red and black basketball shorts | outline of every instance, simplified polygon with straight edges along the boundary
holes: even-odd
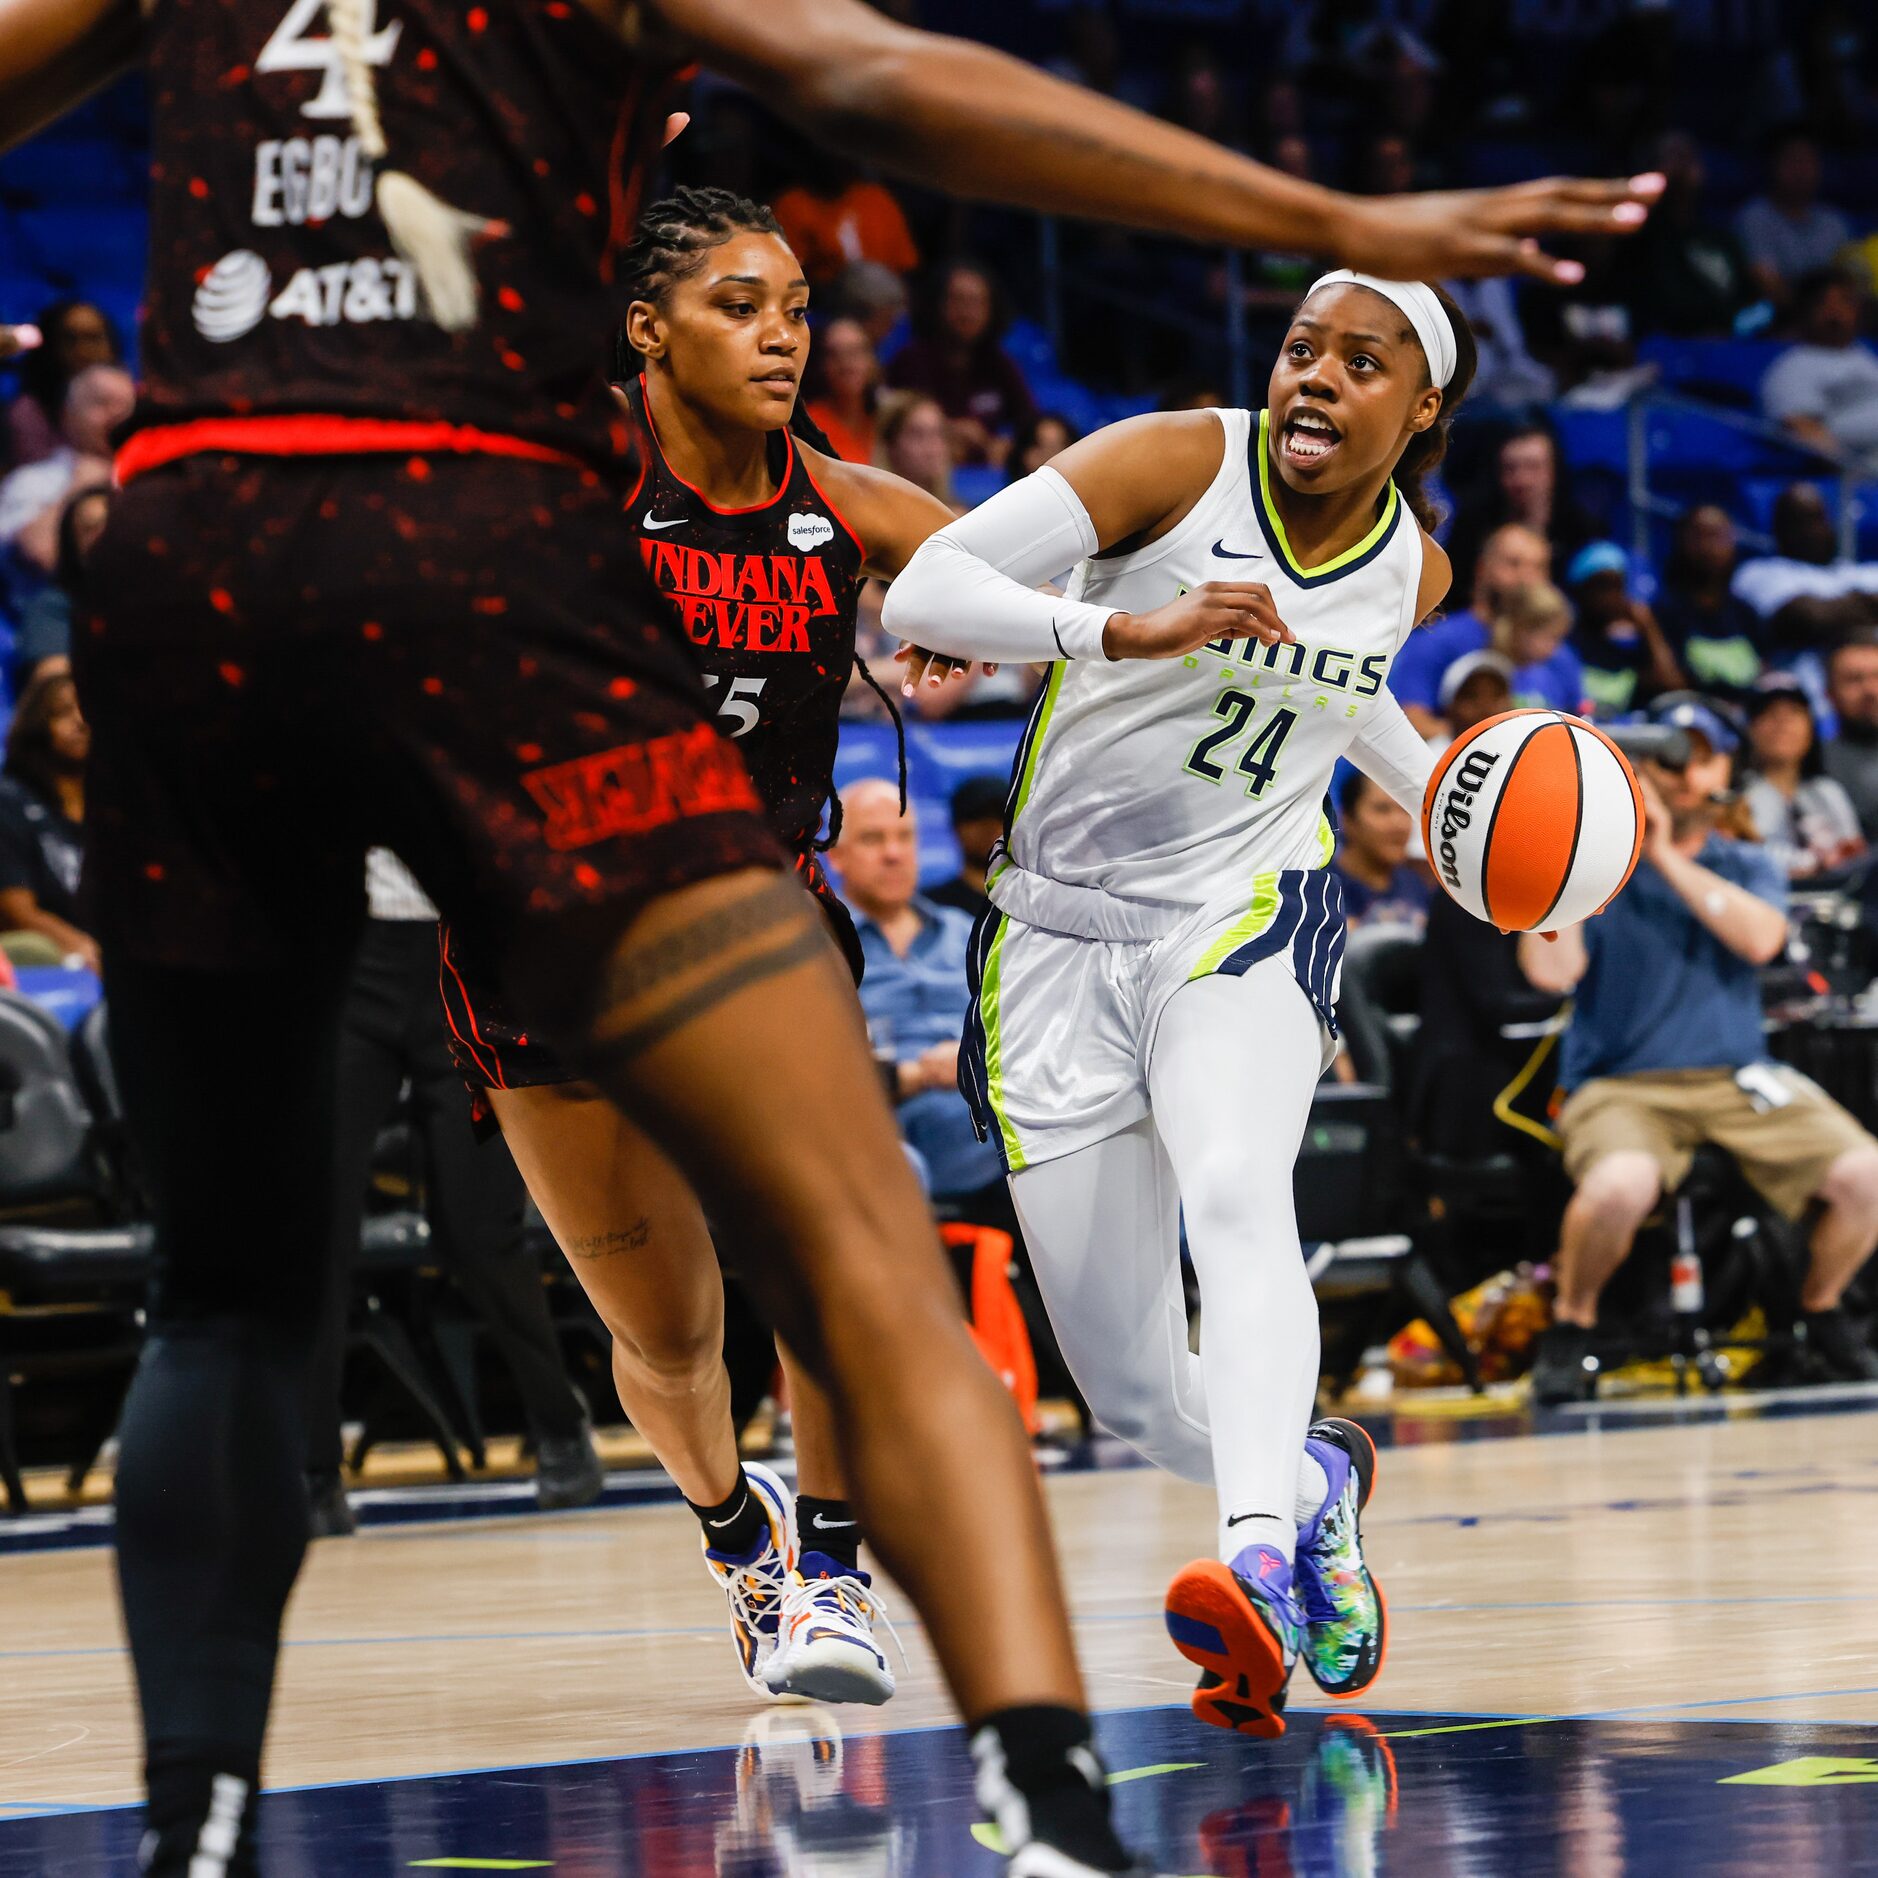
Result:
[[[630,912],[663,892],[737,868],[786,865],[734,746],[717,734],[687,645],[642,571],[635,541],[622,525],[620,480],[570,463],[445,455],[190,456],[135,477],[121,491],[87,572],[95,612],[74,636],[78,687],[94,733],[87,831],[89,912],[106,944],[141,960],[222,971],[291,967],[314,946],[350,940],[362,911],[364,852],[376,843],[398,852],[449,918],[493,957],[549,937],[558,918],[585,909]]]
[[[439,926],[441,1004],[452,1056],[472,1095],[474,1116],[480,1129],[492,1120],[484,1091],[563,1085],[579,1080],[547,1044],[531,1033],[499,990],[493,970],[475,944],[447,920]],[[832,887],[816,855],[797,856],[796,868],[821,908],[857,986],[861,981],[864,959],[852,917]]]

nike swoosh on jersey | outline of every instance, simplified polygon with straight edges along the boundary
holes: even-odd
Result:
[[[1227,549],[1222,539],[1216,542],[1212,552],[1215,557],[1231,559],[1254,560],[1265,558],[1263,554],[1257,551],[1244,553]]]
[[[660,521],[654,519],[649,510],[642,519],[642,525],[646,530],[655,532],[683,525],[688,518],[677,518],[676,520]]]

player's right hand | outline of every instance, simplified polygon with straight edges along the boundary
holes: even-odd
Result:
[[[37,326],[28,324],[15,326],[0,325],[0,362],[5,362],[23,353],[37,348],[43,343],[41,331]]]
[[[1254,639],[1267,646],[1294,642],[1294,635],[1279,617],[1268,586],[1262,583],[1208,582],[1186,592],[1167,605],[1143,614],[1116,613],[1105,625],[1102,644],[1108,659],[1163,659],[1186,655],[1211,641]]]
[[[1535,237],[1542,235],[1603,236],[1631,234],[1641,227],[1666,184],[1661,173],[1650,172],[1626,180],[1542,179],[1497,189],[1422,193],[1348,200],[1332,247],[1349,267],[1390,279],[1409,280],[1518,274],[1564,287],[1583,280],[1583,264],[1546,255]]]

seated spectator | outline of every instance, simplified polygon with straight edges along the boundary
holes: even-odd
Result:
[[[1521,524],[1505,524],[1487,537],[1476,557],[1468,590],[1471,596],[1466,610],[1436,618],[1409,634],[1391,669],[1389,687],[1423,736],[1445,735],[1447,728],[1440,713],[1439,696],[1444,674],[1459,658],[1489,648],[1493,637],[1492,620],[1513,590],[1545,580],[1550,554],[1542,536]]]
[[[873,462],[877,440],[880,373],[872,341],[859,320],[845,315],[832,318],[816,337],[810,354],[809,375],[813,389],[807,404],[808,413],[844,460],[859,463]]]
[[[1868,473],[1878,473],[1878,355],[1859,338],[1860,303],[1854,278],[1841,269],[1827,269],[1806,275],[1796,286],[1793,300],[1797,342],[1781,353],[1763,378],[1761,393],[1765,413],[1810,447]]]
[[[863,176],[855,167],[816,146],[802,145],[803,158],[812,168],[800,183],[777,194],[772,208],[812,287],[829,287],[847,267],[859,262],[875,263],[901,276],[915,271],[921,258],[898,200],[883,184]]]
[[[1763,677],[1749,701],[1744,799],[1761,843],[1791,881],[1832,872],[1863,856],[1867,846],[1852,801],[1842,785],[1825,773],[1813,710],[1804,687],[1791,675],[1775,672]]]
[[[1038,413],[1014,433],[1006,468],[1008,481],[1015,482],[1039,469],[1080,439],[1080,432],[1061,414],[1049,411]]]
[[[1818,143],[1804,127],[1789,126],[1775,132],[1766,145],[1767,178],[1765,192],[1747,202],[1736,217],[1735,232],[1747,260],[1756,292],[1784,310],[1802,276],[1832,265],[1840,250],[1852,240],[1852,227],[1840,210],[1817,202],[1822,179],[1822,160]]]
[[[877,357],[900,330],[907,317],[909,298],[904,280],[878,263],[860,262],[852,265],[839,276],[832,295],[836,313],[856,320],[863,326]]]
[[[1489,719],[1514,708],[1513,684],[1516,670],[1511,658],[1489,648],[1466,655],[1452,663],[1441,679],[1440,704],[1449,734],[1432,741],[1438,754],[1444,752],[1450,742]]]
[[[961,852],[961,872],[932,890],[929,896],[936,904],[961,910],[976,920],[991,904],[984,887],[992,849],[1002,839],[1009,786],[1005,778],[987,773],[966,778],[953,792],[949,804],[951,826]]]
[[[1482,412],[1495,410],[1523,415],[1533,406],[1550,400],[1556,387],[1552,372],[1531,355],[1511,282],[1504,279],[1476,280],[1451,279],[1441,284],[1467,318],[1476,339],[1480,362],[1468,395],[1470,420],[1478,422]]]
[[[1654,369],[1638,365],[1636,341],[1640,333],[1627,302],[1624,243],[1612,238],[1585,236],[1571,242],[1567,253],[1585,269],[1579,282],[1534,299],[1528,311],[1527,334],[1535,355],[1553,372],[1560,401],[1577,408],[1614,409],[1654,378]]]
[[[1855,633],[1828,652],[1826,663],[1827,694],[1837,721],[1837,733],[1823,750],[1824,771],[1847,791],[1867,842],[1878,843],[1878,633],[1868,629]]]
[[[1567,568],[1568,587],[1577,615],[1575,645],[1583,666],[1584,695],[1601,715],[1623,715],[1659,693],[1681,689],[1685,682],[1652,610],[1631,591],[1628,556],[1614,542],[1600,541],[1585,546]]]
[[[968,1004],[967,953],[973,922],[965,913],[919,895],[917,826],[912,809],[902,816],[895,784],[868,778],[844,791],[841,840],[828,853],[858,930],[866,965],[860,993],[875,1052],[897,1106],[901,1131],[926,1164],[935,1204],[965,1218],[1007,1216],[998,1150],[978,1138],[957,1081],[958,1050]]]
[[[1761,618],[1768,648],[1790,654],[1827,647],[1860,628],[1878,625],[1878,563],[1837,561],[1837,533],[1820,489],[1812,483],[1794,483],[1777,497],[1772,518],[1775,553],[1742,562],[1733,576],[1732,591]]]
[[[924,489],[948,505],[956,507],[953,495],[951,429],[937,400],[920,393],[897,393],[881,399],[874,461]]]
[[[1512,695],[1514,706],[1543,708],[1577,713],[1583,709],[1586,692],[1586,676],[1577,651],[1568,642],[1574,620],[1571,605],[1560,591],[1549,582],[1541,581],[1514,589],[1501,604],[1493,619],[1493,644],[1513,668]]]
[[[68,666],[56,664],[34,681],[21,699],[7,736],[4,769],[0,777],[0,932],[40,933],[66,956],[96,972],[101,967],[98,943],[77,924],[85,807],[84,772],[90,737]]]
[[[1336,796],[1339,824],[1337,845],[1331,865],[1341,884],[1345,911],[1351,929],[1368,924],[1403,924],[1420,928],[1426,920],[1432,895],[1427,875],[1407,860],[1413,819],[1391,795],[1356,768],[1348,768],[1337,785]]]
[[[19,368],[20,391],[7,409],[7,463],[16,468],[53,455],[61,445],[60,426],[67,391],[74,376],[92,365],[122,363],[121,343],[110,319],[96,306],[80,300],[63,300],[46,307],[37,318],[43,344],[22,359]]]
[[[1486,538],[1499,528],[1516,522],[1532,530],[1547,544],[1550,579],[1561,584],[1571,556],[1596,536],[1595,526],[1565,484],[1560,451],[1551,431],[1535,423],[1514,431],[1500,443],[1493,459],[1492,484],[1485,494],[1460,504],[1448,548],[1457,588],[1471,588],[1475,566]]]
[[[1726,337],[1732,333],[1736,316],[1753,297],[1745,256],[1733,234],[1705,219],[1701,200],[1707,177],[1698,143],[1684,131],[1669,131],[1657,140],[1652,166],[1665,175],[1666,185],[1643,230],[1623,244],[1618,265],[1625,300],[1640,330],[1692,337]]]
[[[1669,650],[1693,686],[1733,694],[1751,686],[1762,671],[1762,625],[1758,615],[1730,590],[1739,554],[1735,525],[1725,509],[1708,503],[1691,508],[1679,519],[1655,610]]]
[[[1717,831],[1735,737],[1718,713],[1690,698],[1662,713],[1689,736],[1693,758],[1679,774],[1652,763],[1637,765],[1648,820],[1643,858],[1629,883],[1600,917],[1561,932],[1553,945],[1533,933],[1520,939],[1520,964],[1537,989],[1575,998],[1559,1073],[1567,1098],[1557,1123],[1575,1193],[1563,1220],[1554,1325],[1542,1338],[1532,1381],[1535,1402],[1580,1400],[1592,1389],[1591,1344],[1600,1295],[1650,1213],[1684,1180],[1699,1142],[1726,1148],[1763,1199],[1792,1221],[1810,1217],[1811,1264],[1801,1292],[1807,1350],[1822,1374],[1878,1380],[1878,1359],[1840,1305],[1845,1288],[1878,1244],[1878,1142],[1809,1080],[1768,1059],[1757,970],[1782,955],[1787,942],[1786,882],[1763,849]]]
[[[113,494],[108,484],[82,486],[67,499],[60,517],[54,581],[34,595],[24,608],[14,650],[15,687],[23,691],[46,661],[70,658],[73,603],[82,582],[84,563],[104,528]]]
[[[895,387],[920,392],[937,401],[949,422],[955,462],[1003,463],[1011,432],[1030,418],[1036,407],[1021,371],[998,342],[1003,321],[993,277],[976,263],[960,259],[942,269],[916,336],[891,362],[888,379]]]
[[[66,499],[75,488],[109,483],[113,432],[131,415],[135,400],[134,381],[121,367],[101,364],[87,367],[72,379],[63,405],[60,444],[49,456],[10,472],[0,484],[0,548],[9,549],[27,567],[42,576],[51,574],[57,558],[59,521]]]

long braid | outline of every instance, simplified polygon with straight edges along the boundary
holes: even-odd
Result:
[[[455,333],[474,327],[479,317],[480,289],[469,251],[473,237],[500,230],[501,225],[450,206],[402,170],[378,169],[375,201],[395,249],[412,267],[431,317],[441,329]],[[388,154],[365,21],[365,0],[325,0],[332,37],[344,67],[353,130],[366,157],[379,165]]]

